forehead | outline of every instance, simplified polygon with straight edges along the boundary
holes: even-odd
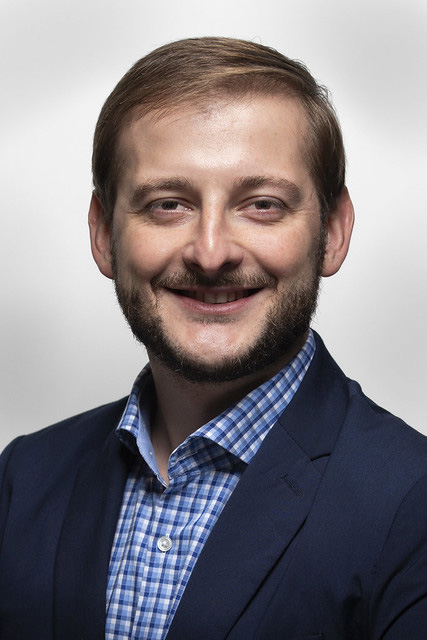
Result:
[[[122,129],[119,140],[119,153],[122,167],[121,178],[130,178],[131,174],[156,172],[164,175],[200,171],[208,172],[226,170],[230,176],[280,172],[300,174],[308,172],[305,153],[308,124],[304,109],[294,97],[268,96],[217,97],[208,103],[181,105],[166,112],[152,111],[140,117],[136,116]]]

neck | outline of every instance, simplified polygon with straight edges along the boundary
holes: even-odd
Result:
[[[170,370],[154,356],[149,353],[150,361],[157,397],[157,406],[152,418],[151,430],[153,443],[158,462],[162,460],[167,461],[171,452],[178,446],[192,433],[241,399],[251,391],[273,376],[279,371],[296,355],[303,345],[308,336],[304,335],[278,360],[273,364],[250,376],[246,376],[230,382],[216,383],[196,383],[187,381],[180,375]]]

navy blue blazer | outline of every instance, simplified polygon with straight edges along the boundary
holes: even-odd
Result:
[[[345,377],[317,337],[317,353],[299,390],[251,462],[219,518],[197,562],[167,636],[168,640],[381,640],[427,640],[427,439],[372,403],[363,394],[359,386]],[[5,640],[99,640],[104,637],[106,584],[110,552],[131,456],[113,434],[127,400],[118,401],[12,442],[1,457],[0,532],[0,637]]]

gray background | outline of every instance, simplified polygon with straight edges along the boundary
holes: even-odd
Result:
[[[346,373],[360,381],[366,393],[422,431],[427,432],[425,405],[427,349],[424,326],[427,313],[426,267],[427,209],[426,149],[427,145],[427,5],[425,0],[389,0],[348,2],[333,0],[264,1],[218,0],[214,2],[158,0],[154,3],[129,0],[112,3],[90,0],[76,0],[72,2],[1,0],[0,5],[1,88],[0,113],[1,241],[2,306],[0,339],[1,447],[16,434],[32,431],[67,416],[126,394],[146,359],[144,350],[134,342],[114,299],[112,284],[100,275],[90,257],[86,218],[91,189],[90,162],[92,133],[100,107],[113,86],[134,61],[158,45],[186,36],[221,35],[254,39],[304,61],[316,77],[330,88],[343,127],[348,157],[348,185],[356,208],[357,220],[350,254],[340,273],[325,282],[315,326]]]

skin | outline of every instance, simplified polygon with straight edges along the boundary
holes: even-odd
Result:
[[[126,161],[118,189],[113,228],[109,226],[98,200],[93,195],[89,215],[92,250],[97,265],[105,276],[118,279],[121,287],[138,290],[146,311],[159,321],[170,342],[201,367],[220,366],[230,355],[238,357],[257,341],[269,317],[295,288],[306,288],[312,285],[319,261],[319,248],[322,232],[318,198],[303,155],[307,124],[304,112],[295,100],[274,96],[219,100],[208,108],[180,108],[165,115],[149,114],[133,122],[123,130],[120,141],[121,152]],[[170,452],[193,431],[281,369],[299,351],[306,337],[305,333],[297,337],[274,361],[252,374],[228,382],[199,384],[187,381],[169,369],[152,351],[148,351],[157,393],[157,412],[153,417],[152,436],[155,452],[163,477],[167,478],[167,462]],[[320,271],[322,276],[330,276],[339,269],[347,253],[353,222],[353,208],[345,188],[326,224],[325,249]],[[112,264],[112,241],[116,257],[115,271]],[[192,282],[188,273],[196,274]]]

